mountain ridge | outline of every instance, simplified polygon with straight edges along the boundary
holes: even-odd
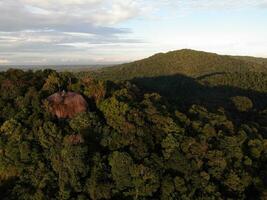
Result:
[[[262,72],[267,73],[267,59],[261,58],[242,56],[243,57],[238,56],[220,55],[219,54],[193,50],[189,49],[182,49],[180,50],[172,51],[165,53],[158,53],[151,56],[147,58],[123,64],[118,65],[111,67],[105,68],[95,71],[96,76],[104,79],[119,80],[125,80],[134,78],[139,77],[152,77],[166,75],[182,74],[188,76],[196,78],[196,77],[206,75],[211,73],[220,72]]]

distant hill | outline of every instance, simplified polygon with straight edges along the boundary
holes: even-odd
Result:
[[[192,50],[188,49],[182,49],[184,50],[173,51],[166,53],[162,53],[156,54],[148,58],[141,60],[129,63],[119,65],[112,67],[101,69],[96,71],[94,75],[98,77],[103,79],[118,80],[124,80],[141,77],[157,77],[157,76],[181,74],[192,77],[197,77],[214,73],[223,72],[267,72],[267,59],[256,58],[250,57],[244,57],[221,55],[199,51]]]

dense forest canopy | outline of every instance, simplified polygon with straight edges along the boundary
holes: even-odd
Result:
[[[0,73],[0,187],[1,199],[32,199],[36,200],[51,199],[93,199],[160,199],[164,200],[193,199],[267,199],[267,86],[265,68],[260,64],[251,64],[249,60],[242,61],[232,57],[219,58],[215,55],[210,55],[210,59],[223,64],[215,68],[213,63],[203,60],[203,65],[208,67],[202,69],[201,63],[192,69],[186,66],[190,76],[181,71],[169,72],[165,74],[160,71],[150,71],[153,66],[145,61],[141,72],[138,67],[125,68],[125,76],[129,75],[126,81],[110,81],[105,72],[101,78],[101,72],[80,74],[50,70],[26,71],[12,69]],[[63,90],[81,95],[87,104],[86,110],[65,118],[59,118],[52,113],[47,97]],[[121,75],[116,68],[110,68],[110,77],[121,79]],[[189,57],[193,64],[204,57]],[[163,66],[165,57],[161,54],[153,57],[157,59],[161,57]],[[231,71],[232,63],[242,70]],[[187,51],[181,51],[185,59]],[[170,52],[165,60],[174,55]],[[209,74],[202,73],[210,69]],[[177,63],[181,62],[179,55]],[[150,75],[146,76],[147,71]]]

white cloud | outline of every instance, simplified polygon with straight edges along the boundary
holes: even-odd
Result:
[[[75,56],[79,52],[85,49],[81,46],[94,46],[100,44],[135,43],[140,41],[131,39],[129,35],[130,30],[117,27],[113,25],[139,14],[134,0],[5,0],[0,2],[0,56],[7,53],[10,62],[15,64],[20,63],[57,62],[57,59],[43,59],[56,56],[65,58],[68,54],[70,58]],[[81,44],[79,49],[67,44],[74,44]],[[89,56],[84,55],[85,59]]]
[[[205,9],[233,9],[247,7],[263,7],[267,5],[267,0],[224,0],[222,1],[216,0],[137,0],[5,0],[0,2],[0,31],[15,31],[29,29],[53,29],[77,32],[87,32],[89,33],[94,26],[112,26],[130,19],[133,19],[139,16],[145,17],[150,16],[154,13],[160,12],[167,9],[171,9],[178,14],[184,11],[191,11]],[[83,31],[77,30],[77,26],[82,27]]]
[[[0,57],[0,65],[9,64],[9,60],[5,59],[1,59]]]
[[[267,1],[267,0],[222,0],[224,1],[218,0],[159,0],[158,3],[161,6],[171,6],[172,8],[187,9],[193,10],[196,9],[198,10],[203,9],[225,9],[223,8],[229,9],[244,8],[249,6],[254,7],[256,7],[262,5],[266,5]]]
[[[139,10],[136,2],[132,0],[122,0],[124,1],[118,0],[116,0],[108,6],[101,8],[102,12],[98,10],[92,17],[93,20],[99,24],[104,24],[106,23],[111,24],[115,24],[128,19],[135,17],[139,14]]]
[[[37,6],[50,8],[48,7],[54,7],[54,5],[75,5],[92,4],[99,3],[103,0],[20,0],[20,2],[25,2],[23,3],[31,4]]]
[[[141,21],[148,20],[148,27],[150,26],[149,22],[157,20],[162,20],[165,16],[172,21],[178,14],[185,13],[193,13],[198,10],[205,11],[226,9],[228,10],[252,7],[259,8],[267,8],[267,0],[156,0],[0,0],[0,57],[7,58],[0,60],[2,64],[6,62],[13,63],[38,63],[71,61],[73,62],[106,61],[109,59],[114,61],[139,58],[146,56],[155,51],[166,50],[172,48],[182,48],[187,47],[200,48],[205,47],[214,48],[207,44],[207,41],[222,48],[226,45],[230,46],[235,43],[237,38],[220,40],[211,36],[202,40],[195,33],[191,35],[187,33],[183,36],[179,35],[180,40],[173,42],[178,34],[170,34],[176,30],[165,30],[159,26],[156,27],[156,31],[149,31],[146,26],[143,30],[133,30],[127,29],[127,21],[134,19]],[[153,41],[153,44],[149,44],[143,43],[143,38],[147,41]],[[246,41],[251,41],[251,38],[245,38]],[[258,45],[257,49],[265,50]],[[172,41],[166,43],[165,38]],[[142,32],[142,34],[136,34],[136,32]],[[128,55],[130,51],[133,55]],[[124,25],[126,28],[120,28]],[[133,24],[131,28],[135,28]]]
[[[62,19],[65,21],[79,20],[88,23],[98,25],[108,25],[115,24],[136,16],[138,13],[139,8],[136,0],[19,0],[20,4],[32,15],[46,15],[47,19],[53,20]],[[53,16],[53,18],[49,17]]]

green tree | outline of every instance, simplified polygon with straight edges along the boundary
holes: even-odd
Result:
[[[251,110],[253,107],[253,103],[248,97],[240,96],[234,96],[236,97],[232,97],[231,100],[237,110],[241,112],[245,112]]]

